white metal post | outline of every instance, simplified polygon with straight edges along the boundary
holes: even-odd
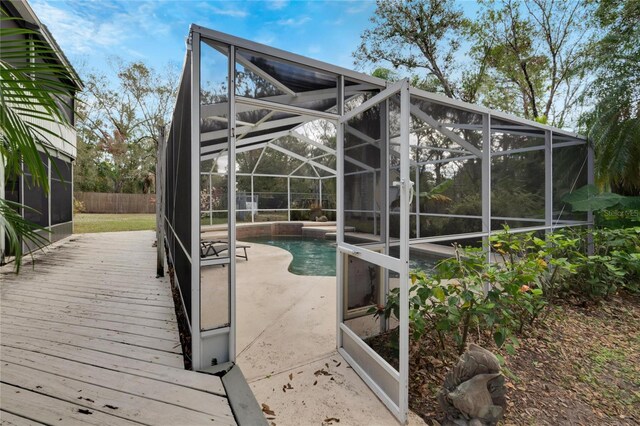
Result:
[[[229,129],[228,148],[228,172],[229,214],[228,223],[230,268],[229,275],[229,310],[230,314],[229,347],[229,361],[235,362],[236,352],[236,253],[236,148],[236,129],[235,66],[235,59],[236,55],[235,46],[231,45],[229,49],[228,68],[228,102],[229,106],[228,125]]]
[[[209,225],[213,225],[212,213],[213,209],[213,206],[212,197],[213,199],[212,174],[210,170],[208,175],[209,177]]]
[[[190,160],[191,168],[190,180],[191,186],[191,245],[189,249],[191,259],[191,310],[192,354],[192,369],[196,371],[204,367],[201,357],[200,290],[200,257],[199,253],[200,231],[200,205],[199,200],[200,178],[200,51],[200,34],[196,31],[191,31],[191,88],[190,123],[191,131],[190,150],[191,156]]]
[[[345,124],[337,122],[336,149],[336,241],[338,245],[344,243],[344,202],[343,198],[344,186],[344,128]],[[343,315],[344,279],[343,275],[344,271],[343,256],[339,250],[336,250],[336,302],[337,306],[336,313],[337,317],[336,326],[336,342],[337,348],[342,348],[342,334],[340,325],[343,321]],[[337,108],[338,114],[342,116],[344,113],[344,76],[339,75],[337,84],[338,88],[337,93]]]
[[[371,207],[370,207],[373,212],[374,235],[377,235],[378,226],[377,221],[378,223],[377,216],[376,203],[375,196],[373,196],[371,202],[372,202]],[[376,188],[377,179],[376,178],[376,174],[375,170],[371,172],[372,174],[372,193],[375,194]],[[382,141],[386,139],[382,139],[381,143],[382,145]]]
[[[594,184],[594,152],[592,142],[588,140],[587,147],[587,182],[590,186]],[[593,225],[594,221],[594,217],[593,212],[589,209],[587,219],[590,225]]]
[[[547,130],[545,133],[545,162],[544,166],[545,174],[545,225],[547,228],[545,233],[551,232],[553,228],[553,185],[552,180],[553,176],[552,167],[552,140],[553,136],[552,132]]]
[[[381,188],[379,192],[380,198],[380,235],[385,245],[385,254],[389,255],[390,220],[389,189],[391,186],[389,161],[391,148],[389,142],[389,129],[388,125],[389,103],[388,99],[382,103],[384,111],[382,118],[383,122],[381,128],[381,134],[385,135],[383,141],[380,145],[380,153],[381,157],[380,164],[380,174],[381,172],[380,182]],[[384,302],[386,305],[386,295],[389,291],[388,284],[388,272],[385,276],[385,298]]]
[[[319,187],[319,204],[321,212],[322,212],[323,208],[322,188],[322,185],[323,179],[321,178],[318,179]]]
[[[419,170],[420,166],[416,163],[415,176],[415,195],[416,199],[415,204],[416,212],[415,216],[416,220],[416,238],[420,238],[420,186],[419,181],[420,175]],[[417,154],[417,148],[415,153]],[[416,154],[416,160],[418,158]]]
[[[401,107],[400,116],[400,179],[401,183],[400,222],[400,259],[401,263],[400,280],[400,317],[399,344],[400,352],[399,387],[400,391],[399,400],[399,420],[403,423],[407,423],[408,408],[409,347],[409,296],[408,292],[409,274],[409,220],[410,170],[410,101],[409,84],[406,79],[401,91],[400,103]]]
[[[491,252],[489,238],[491,234],[491,114],[483,114],[482,131],[482,148],[481,181],[482,223],[482,231],[485,235],[483,241],[487,254],[487,262],[491,263]],[[489,291],[488,284],[485,287],[485,291]]]
[[[162,197],[163,199],[162,172],[163,167],[162,160],[162,154],[164,143],[164,134],[165,130],[163,125],[159,129],[159,136],[156,153],[156,196],[156,235],[157,267],[156,271],[157,277],[164,277],[164,248],[163,225],[162,216],[163,210]]]
[[[52,226],[52,214],[51,210],[52,206],[52,174],[51,167],[52,169],[51,159],[48,155],[47,157],[46,163],[47,167],[48,175],[47,180],[48,178],[49,191],[47,195],[48,213],[47,224],[50,231]],[[72,224],[73,222],[73,185],[73,168],[71,174],[71,181],[69,184],[71,192],[72,202]],[[47,235],[49,242],[51,242],[53,237],[53,233],[52,232]],[[73,166],[73,162],[68,163],[72,169]]]
[[[291,221],[291,198],[290,181],[290,177],[287,177],[287,211],[288,221]]]
[[[391,148],[390,143],[389,118],[390,104],[387,98],[381,104],[380,128],[381,142],[379,147],[380,151],[380,175],[378,192],[380,201],[380,239],[384,244],[384,255],[390,255],[390,246],[389,242],[390,236],[390,209],[389,188],[391,187],[390,174],[390,161],[389,163]],[[386,305],[388,300],[389,289],[389,270],[384,272],[383,281],[384,287],[382,305]],[[381,317],[380,324],[380,332],[387,332],[389,324],[389,319],[383,320]],[[373,172],[375,178],[375,169]]]
[[[254,219],[255,214],[254,209],[255,198],[254,193],[254,177],[252,173],[250,177],[251,187],[251,223],[255,222],[255,217]]]
[[[588,141],[587,146],[587,182],[590,186],[594,184],[594,153],[591,141]],[[593,255],[595,251],[595,246],[593,236],[591,233],[588,237],[588,242],[587,251],[588,255]],[[589,224],[589,228],[593,228],[594,222],[594,216],[593,212],[590,208],[587,214],[587,220]]]

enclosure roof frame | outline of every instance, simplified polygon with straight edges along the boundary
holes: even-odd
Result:
[[[191,31],[195,31],[199,33],[204,37],[230,45],[249,50],[265,54],[318,69],[332,74],[341,75],[385,88],[389,84],[386,80],[341,67],[283,50],[235,36],[206,28],[193,23],[190,27]]]
[[[297,54],[253,41],[203,27],[194,23],[190,27],[190,31],[198,32],[205,38],[218,42],[278,58],[283,60],[317,69],[337,76],[341,75],[345,77],[374,85],[383,90],[396,83],[376,77]],[[441,94],[423,90],[410,85],[409,89],[411,95],[430,101],[478,114],[488,114],[495,118],[506,120],[528,127],[586,141],[586,137],[578,133],[551,126],[500,111],[456,99],[449,98]],[[250,100],[256,103],[261,101]]]

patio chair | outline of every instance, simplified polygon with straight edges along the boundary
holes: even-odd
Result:
[[[200,249],[200,254],[202,258],[213,256],[219,257],[221,253],[229,249],[228,241],[218,240],[206,240],[201,240]],[[237,257],[243,258],[248,261],[248,257],[247,250],[251,246],[240,244],[236,244],[236,249],[242,249],[245,254],[239,253],[241,254],[236,253]]]

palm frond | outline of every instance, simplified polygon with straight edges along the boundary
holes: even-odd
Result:
[[[50,157],[49,151],[56,139],[62,136],[57,130],[70,125],[61,106],[68,104],[75,91],[75,87],[70,81],[74,72],[55,60],[58,53],[46,42],[40,39],[40,32],[26,28],[9,28],[3,25],[0,29],[0,39],[2,43],[0,58],[0,138],[0,156],[4,163],[7,178],[11,179],[21,175],[26,170],[30,172],[32,184],[42,187],[45,193],[49,192],[49,174],[41,158],[41,154]],[[4,229],[11,252],[15,257],[16,272],[20,267],[23,254],[23,242],[33,249],[40,248],[49,241],[42,234],[48,230],[23,218],[20,213],[22,209],[30,209],[23,205],[0,199],[0,226]],[[20,23],[23,19],[9,17],[3,11],[0,15],[0,21],[14,21]]]
[[[4,229],[9,251],[15,257],[15,268],[17,273],[22,265],[23,251],[23,243],[27,243],[27,245],[33,249],[39,249],[48,244],[48,239],[43,235],[47,235],[50,231],[30,221],[23,218],[20,212],[21,208],[32,210],[30,207],[17,203],[2,199],[0,199],[0,226]]]

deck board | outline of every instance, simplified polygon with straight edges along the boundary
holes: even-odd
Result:
[[[102,313],[89,310],[79,309],[75,310],[63,308],[63,309],[46,305],[36,305],[28,303],[13,301],[15,302],[0,302],[0,310],[7,308],[17,309],[23,312],[28,313],[47,314],[64,316],[70,318],[102,320],[111,322],[155,328],[166,330],[178,330],[177,324],[172,321],[152,319],[106,313]]]
[[[17,416],[11,413],[1,410],[0,411],[0,425],[7,426],[33,426],[42,425],[43,423],[36,422],[32,420],[23,417]]]
[[[175,313],[168,279],[155,277],[154,233],[140,232],[77,235],[50,249],[32,265],[25,265],[17,276],[6,266],[0,269],[0,424],[30,425],[35,424],[236,424],[222,381],[219,377],[184,370]]]
[[[10,294],[1,294],[0,297],[3,301],[31,303],[40,305],[51,306],[56,306],[62,309],[67,308],[77,310],[88,310],[101,313],[109,313],[119,315],[125,315],[138,317],[144,319],[150,319],[176,321],[175,313],[168,315],[166,312],[162,313],[158,313],[145,311],[120,308],[115,308],[111,306],[105,306],[97,304],[71,302],[67,301],[53,300],[42,297],[9,293]]]

